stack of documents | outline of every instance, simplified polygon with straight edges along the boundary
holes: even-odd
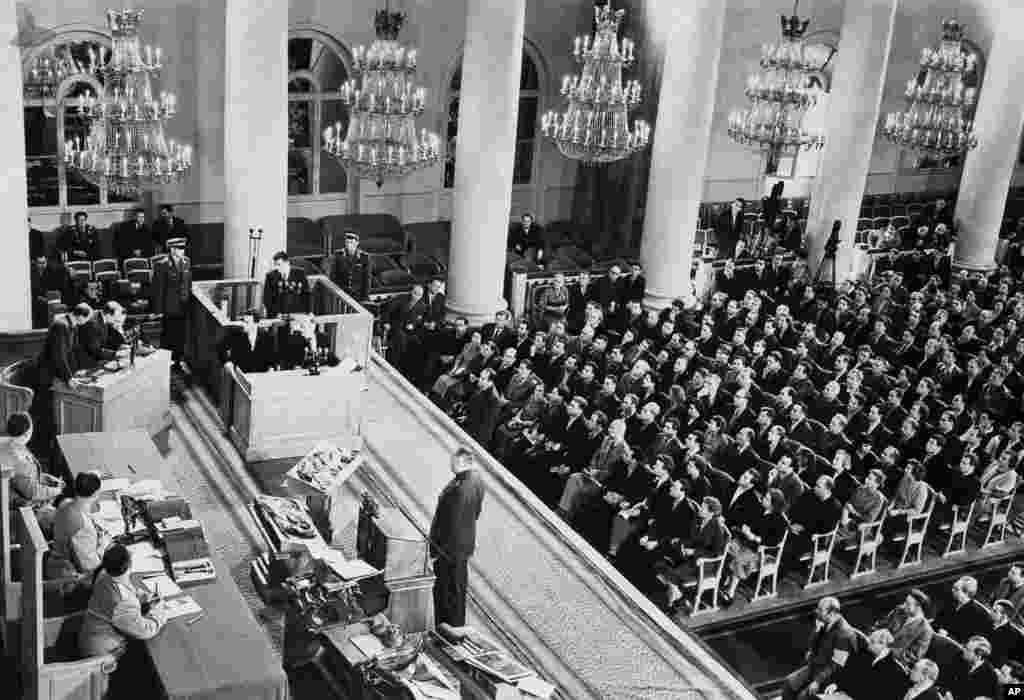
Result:
[[[132,570],[137,573],[143,574],[148,573],[165,572],[166,568],[163,553],[154,546],[152,542],[148,541],[144,541],[133,544],[127,546],[132,555]]]
[[[179,617],[190,615],[194,615],[202,612],[201,606],[190,596],[182,596],[163,601],[163,607],[167,614],[167,619],[173,619]]]

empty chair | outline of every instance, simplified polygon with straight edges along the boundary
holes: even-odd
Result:
[[[120,279],[120,272],[116,270],[110,270],[95,272],[94,279],[104,285],[109,285]]]
[[[838,531],[838,527],[829,532],[811,535],[812,548],[810,553],[801,557],[801,561],[808,562],[809,567],[807,580],[804,587],[809,588],[827,583],[829,578],[831,560]]]
[[[443,273],[444,269],[442,265],[433,257],[423,253],[414,253],[405,256],[405,266],[410,273],[416,278],[421,280],[431,278]]]
[[[899,229],[910,225],[910,221],[909,217],[905,216],[895,216],[891,218],[891,223],[894,228]]]
[[[148,269],[136,269],[131,271],[126,274],[126,277],[129,282],[140,284],[149,284],[152,279],[152,270]]]
[[[872,221],[872,228],[876,230],[883,230],[888,227],[890,221],[890,217],[875,217]]]
[[[907,216],[911,218],[918,217],[922,215],[924,210],[924,205],[918,202],[914,202],[907,205]]]
[[[853,568],[850,575],[851,579],[870,574],[876,572],[877,552],[883,541],[883,528],[888,507],[888,500],[883,500],[882,515],[876,520],[872,522],[859,524],[857,534],[851,545],[846,545],[845,550],[856,552]]]
[[[873,229],[873,223],[872,219],[867,217],[858,218],[857,231],[867,231]]]
[[[173,247],[180,246],[185,246],[188,242],[186,237],[172,237],[167,239],[166,246],[168,249]]]

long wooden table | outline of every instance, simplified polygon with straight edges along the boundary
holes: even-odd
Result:
[[[184,589],[203,609],[203,616],[190,625],[185,617],[171,620],[157,636],[147,641],[146,645],[162,684],[165,696],[170,700],[285,700],[288,696],[287,678],[264,630],[257,624],[248,605],[232,579],[226,566],[215,556],[210,556],[217,571],[217,580]],[[65,460],[72,473],[100,468],[116,478],[141,479],[166,479],[167,471],[164,461],[146,431],[135,430],[119,433],[86,433],[57,436]]]

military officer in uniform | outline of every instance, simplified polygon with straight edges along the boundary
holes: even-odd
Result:
[[[273,255],[274,269],[268,272],[265,278],[263,292],[263,303],[267,318],[274,318],[281,315],[311,312],[311,302],[310,289],[307,277],[303,270],[292,267],[288,254],[282,250]]]
[[[82,210],[74,214],[74,225],[64,229],[57,240],[56,249],[65,261],[78,261],[95,260],[99,255],[99,237],[95,228],[88,223],[88,214]]]
[[[366,300],[369,294],[372,266],[368,255],[363,251],[359,249],[359,235],[351,230],[344,233],[344,248],[334,253],[327,262],[326,273],[332,281],[358,301]]]
[[[183,355],[185,344],[188,308],[191,297],[191,288],[192,276],[190,262],[184,254],[184,242],[176,242],[169,248],[167,257],[159,260],[154,265],[151,292],[151,312],[163,316],[163,328],[161,345],[172,352],[172,358],[175,363],[180,363]]]

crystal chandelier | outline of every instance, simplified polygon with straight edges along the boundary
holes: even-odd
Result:
[[[379,188],[385,179],[403,177],[413,171],[437,163],[440,158],[440,137],[424,129],[417,134],[416,119],[425,109],[426,89],[415,84],[417,52],[398,43],[397,38],[406,17],[405,13],[391,11],[387,8],[376,13],[375,20],[376,39],[368,49],[361,46],[353,49],[352,78],[341,87],[341,98],[351,111],[347,134],[340,121],[324,129],[324,150],[337,158],[342,165],[359,177],[375,180]]]
[[[64,143],[64,159],[68,166],[77,170],[89,181],[119,195],[135,195],[140,190],[179,181],[191,169],[193,148],[165,137],[165,122],[176,114],[177,96],[169,92],[154,93],[153,82],[163,66],[162,49],[141,45],[137,30],[143,10],[107,10],[108,26],[112,35],[112,50],[90,51],[88,72],[101,76],[105,93],[98,97],[92,94],[79,96],[78,115],[89,122],[89,133],[85,140],[77,137]]]
[[[810,77],[823,69],[830,57],[825,48],[806,45],[803,40],[809,21],[798,16],[795,3],[792,16],[781,16],[782,39],[779,43],[763,45],[759,73],[749,76],[744,93],[751,102],[749,108],[732,110],[728,119],[728,132],[731,138],[741,144],[763,150],[775,155],[792,155],[802,149],[821,148],[824,144],[824,134],[810,131],[804,127],[804,118],[808,109],[815,104],[819,89],[811,85]]]
[[[628,119],[630,111],[641,103],[641,88],[636,79],[623,83],[622,70],[634,64],[634,43],[628,38],[618,39],[618,30],[625,13],[622,9],[613,12],[610,4],[594,7],[596,28],[594,35],[574,38],[573,56],[582,66],[581,74],[563,77],[561,92],[567,102],[561,111],[550,110],[542,117],[542,133],[554,141],[564,156],[592,165],[621,160],[646,147],[650,138],[650,126],[639,118],[630,126]]]
[[[54,98],[58,88],[64,80],[73,75],[82,73],[86,70],[73,58],[69,50],[65,48],[58,52],[51,48],[36,55],[23,75],[23,93],[26,98]]]
[[[928,156],[946,158],[962,154],[977,146],[977,139],[973,131],[973,111],[977,97],[977,88],[965,86],[965,79],[974,77],[976,58],[963,50],[963,27],[955,19],[942,22],[942,40],[937,49],[924,48],[921,54],[919,75],[909,80],[905,92],[907,110],[888,114],[882,129],[884,135],[895,144],[914,149]]]

